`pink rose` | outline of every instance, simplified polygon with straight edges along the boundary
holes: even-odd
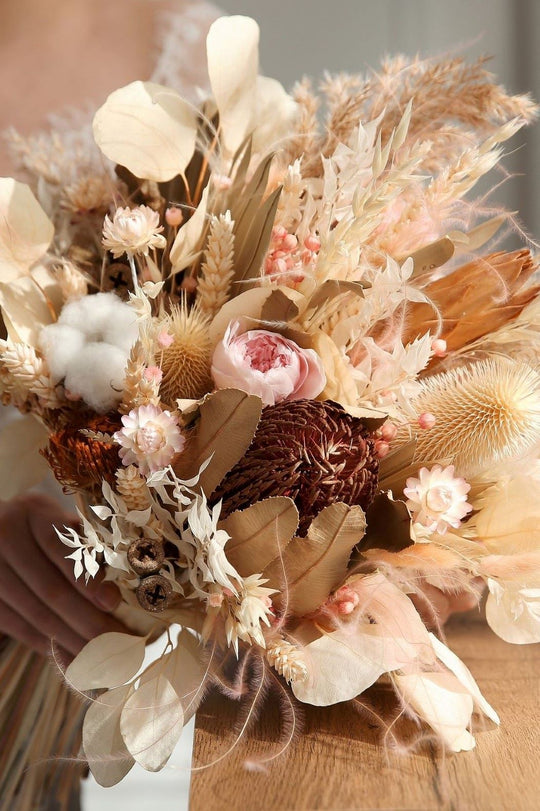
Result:
[[[217,388],[236,388],[260,397],[266,407],[285,400],[310,399],[320,394],[326,383],[326,377],[320,358],[314,350],[302,348],[293,341],[266,330],[251,330],[239,335],[240,324],[236,321],[230,323],[222,341],[218,344],[214,352],[212,364],[212,375]]]

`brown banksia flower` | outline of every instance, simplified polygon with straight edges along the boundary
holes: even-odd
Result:
[[[161,334],[165,333],[170,337],[165,344],[156,348],[156,359],[163,373],[160,391],[161,400],[171,406],[175,404],[177,399],[197,399],[212,389],[210,372],[211,358],[211,345],[209,333],[209,318],[196,307],[189,310],[183,303],[172,311],[161,323]]]
[[[102,434],[111,435],[121,427],[120,421],[109,416],[97,415],[88,416],[82,413],[77,415],[70,424],[65,425],[50,435],[48,447],[42,451],[56,478],[63,486],[65,491],[85,491],[96,495],[100,495],[103,479],[113,486],[116,484],[115,474],[121,463],[118,453],[118,446],[112,443],[91,437],[92,431],[95,435]],[[81,429],[87,430],[90,435],[81,434]]]
[[[299,535],[304,536],[312,520],[322,509],[337,501],[367,509],[376,494],[379,463],[374,447],[374,440],[361,420],[348,414],[337,404],[330,401],[297,400],[265,408],[252,444],[244,456],[225,478],[215,493],[215,500],[223,499],[222,516],[226,517],[237,509],[243,509],[257,501],[271,496],[288,496],[294,501],[300,514]]]

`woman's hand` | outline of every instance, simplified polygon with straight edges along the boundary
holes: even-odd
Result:
[[[70,661],[90,639],[106,631],[125,631],[124,627],[110,615],[120,602],[120,592],[114,584],[91,579],[86,587],[83,577],[75,581],[73,573],[73,562],[65,557],[69,550],[62,544],[52,527],[78,526],[77,517],[66,513],[56,501],[42,495],[28,494],[0,505],[0,631],[22,642],[32,649],[44,655],[51,653],[51,639],[60,651],[62,660]]]

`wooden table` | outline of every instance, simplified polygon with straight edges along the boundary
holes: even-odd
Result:
[[[190,811],[273,811],[289,809],[378,809],[408,811],[443,809],[450,811],[539,811],[540,799],[540,645],[511,646],[498,639],[483,623],[469,619],[455,621],[446,629],[449,645],[471,669],[484,695],[501,716],[501,728],[496,728],[487,720],[477,732],[477,749],[445,757],[427,742],[417,753],[402,754],[393,748],[380,746],[382,726],[368,717],[362,717],[346,704],[320,709],[306,707],[303,732],[282,756],[267,764],[267,770],[248,770],[244,765],[247,759],[254,763],[279,749],[280,716],[269,703],[247,738],[212,767],[192,772]],[[236,740],[235,725],[239,720],[237,704],[213,694],[198,712],[193,757],[194,768],[219,759]],[[369,701],[386,720],[391,719],[396,706],[388,688],[377,687],[368,692]],[[401,740],[411,739],[412,725],[398,724]]]

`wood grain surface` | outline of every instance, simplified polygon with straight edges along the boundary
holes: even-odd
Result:
[[[324,809],[384,809],[388,811],[425,811],[438,808],[450,811],[537,811],[540,807],[540,645],[511,646],[498,639],[481,621],[462,620],[453,622],[446,631],[449,645],[471,669],[484,695],[501,716],[501,727],[476,719],[476,750],[444,756],[430,741],[423,741],[414,752],[403,752],[390,745],[380,745],[384,727],[372,716],[358,712],[349,703],[321,709],[306,707],[302,731],[283,755],[263,765],[262,761],[279,751],[282,729],[275,702],[269,702],[243,741],[226,754],[237,738],[237,730],[242,721],[237,704],[213,693],[198,712],[194,748],[190,811],[262,811]],[[398,709],[389,687],[377,686],[363,696],[388,724]],[[418,738],[418,728],[400,719],[394,728],[402,743]],[[210,769],[203,765],[217,761]]]

